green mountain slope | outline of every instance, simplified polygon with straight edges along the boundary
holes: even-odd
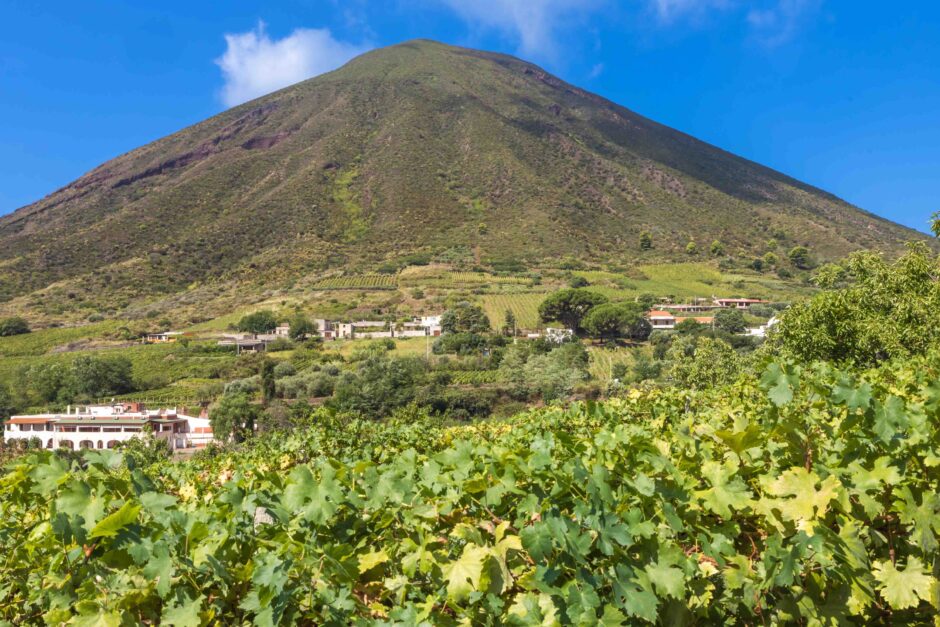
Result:
[[[0,298],[6,300],[52,286],[79,283],[104,295],[130,289],[143,296],[176,293],[193,284],[248,276],[273,282],[290,281],[337,267],[369,269],[387,260],[419,251],[451,261],[479,264],[515,258],[532,264],[550,264],[562,256],[622,262],[679,259],[692,238],[703,247],[719,238],[729,253],[759,254],[772,236],[784,246],[807,245],[819,259],[836,258],[856,248],[894,250],[917,233],[849,205],[831,195],[661,125],[560,80],[533,65],[508,56],[453,47],[427,41],[414,41],[367,53],[338,70],[252,101],[108,162],[47,197],[0,219]],[[652,232],[655,249],[643,253],[636,244],[640,232]]]

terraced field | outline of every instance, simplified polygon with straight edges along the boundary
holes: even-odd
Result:
[[[592,377],[600,381],[606,382],[612,380],[611,372],[614,365],[620,363],[626,364],[630,368],[636,360],[637,352],[643,350],[639,348],[616,348],[612,349],[598,346],[591,346],[587,348],[591,358],[589,367],[589,371]]]
[[[312,285],[312,289],[323,290],[364,289],[397,289],[397,280],[394,275],[376,274],[368,274],[364,275],[341,277],[331,277],[320,280]]]
[[[493,294],[483,296],[481,304],[490,321],[493,328],[500,328],[503,324],[506,310],[511,310],[515,317],[519,328],[538,328],[540,324],[538,313],[538,307],[546,297],[546,293],[509,293],[505,294]]]

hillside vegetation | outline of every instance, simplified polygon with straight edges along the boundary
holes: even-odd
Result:
[[[417,40],[367,53],[338,70],[252,101],[112,160],[43,199],[0,219],[0,299],[14,312],[61,312],[69,308],[142,317],[154,303],[172,298],[175,306],[221,300],[220,309],[299,283],[326,288],[341,287],[331,278],[339,271],[363,276],[345,287],[386,287],[377,270],[405,266],[419,258],[453,264],[460,270],[552,266],[564,258],[619,264],[727,256],[748,264],[765,253],[772,239],[780,257],[802,245],[820,262],[864,247],[896,252],[903,241],[923,236],[853,207],[824,192],[661,125],[552,76],[536,66],[508,56]]]
[[[690,350],[687,371],[670,380],[621,389],[614,399],[533,409],[507,419],[453,426],[412,406],[397,409],[380,421],[326,409],[304,411],[289,428],[205,451],[182,463],[162,459],[143,444],[124,451],[28,451],[7,462],[0,479],[0,617],[13,622],[100,624],[292,624],[526,625],[719,624],[929,624],[940,609],[940,386],[940,354],[935,340],[901,346],[895,338],[940,327],[938,262],[925,247],[914,247],[895,264],[863,254],[824,275],[844,283],[787,312],[768,342],[746,359],[718,349],[721,339],[677,335],[669,352]],[[814,321],[835,320],[847,296],[869,301],[854,317],[831,329],[833,342],[817,348]],[[713,371],[731,368],[730,379],[717,381]]]

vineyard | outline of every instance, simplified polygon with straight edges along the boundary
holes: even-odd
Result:
[[[512,293],[508,294],[492,294],[483,296],[481,304],[493,327],[498,328],[502,326],[506,310],[512,310],[518,327],[533,329],[541,326],[538,313],[538,307],[545,298],[546,294],[542,293]]]
[[[378,290],[388,290],[397,288],[397,281],[395,275],[375,274],[367,274],[365,275],[338,277],[331,277],[325,278],[313,284],[310,289],[319,290],[334,290],[355,289]]]
[[[34,452],[10,462],[0,481],[0,617],[14,623],[161,624],[544,624],[929,624],[940,607],[937,573],[940,508],[940,356],[934,353],[863,372],[782,362],[767,365],[759,379],[746,376],[732,386],[704,391],[673,389],[634,390],[622,399],[532,411],[508,420],[452,428],[415,412],[381,423],[316,413],[308,429],[258,440],[240,450],[147,467],[114,451],[67,453]]]

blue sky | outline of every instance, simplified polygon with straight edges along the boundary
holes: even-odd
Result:
[[[0,207],[1,215],[40,198],[108,159],[224,110],[228,105],[334,67],[360,51],[418,37],[515,54],[640,113],[834,193],[859,206],[923,231],[931,211],[940,210],[940,3],[815,0],[477,0],[328,0],[128,3],[7,1],[0,12]]]

